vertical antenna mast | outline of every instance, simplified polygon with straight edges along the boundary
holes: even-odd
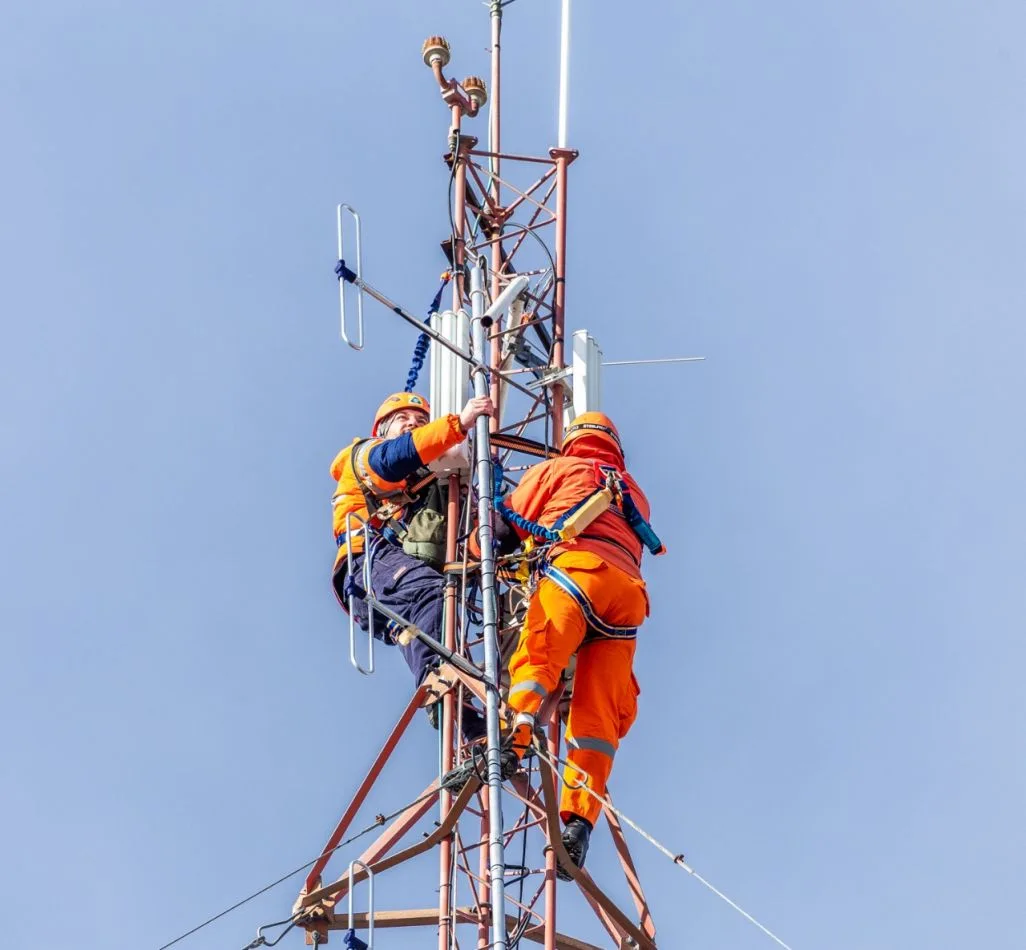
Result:
[[[489,121],[489,203],[492,208],[501,208],[501,35],[504,0],[490,0],[491,48],[491,85]],[[492,270],[491,283],[491,298],[496,299],[502,290],[500,276],[503,266],[504,249],[500,234],[491,249]],[[502,399],[502,386],[498,374],[493,374],[489,389],[497,410],[490,423],[492,431],[496,431],[500,424]],[[502,326],[500,317],[491,340],[489,361],[492,366],[498,367],[502,360],[500,331]]]
[[[571,0],[562,0],[561,17],[559,101],[558,128],[558,148],[563,149],[567,147],[567,134],[568,112],[569,80],[570,26]]]

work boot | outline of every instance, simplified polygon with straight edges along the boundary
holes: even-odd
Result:
[[[465,743],[471,743],[483,739],[486,734],[486,721],[484,715],[470,703],[466,703],[463,708],[462,725],[462,738]],[[440,727],[440,721],[443,703],[439,700],[424,707],[429,722],[432,728],[437,731]]]
[[[572,863],[578,868],[583,868],[589,844],[592,824],[582,817],[572,815],[566,823],[562,837],[562,842]],[[571,874],[557,860],[556,875],[561,880],[568,881],[572,880]]]
[[[485,715],[468,702],[464,704],[462,715],[462,737],[464,742],[470,743],[485,739],[487,731]]]
[[[429,722],[432,728],[437,731],[439,729],[441,709],[441,701],[439,700],[424,707]]]
[[[486,751],[483,745],[472,746],[470,757],[444,775],[440,786],[457,794],[476,775],[484,782],[487,777]],[[503,781],[508,780],[520,770],[520,759],[512,749],[504,746],[499,752],[501,777]]]

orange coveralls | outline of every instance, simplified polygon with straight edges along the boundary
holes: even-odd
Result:
[[[511,680],[507,703],[515,712],[536,716],[545,698],[555,689],[572,655],[577,652],[577,665],[566,733],[568,761],[588,775],[587,783],[596,794],[604,795],[617,746],[635,721],[640,690],[632,671],[636,642],[633,636],[605,637],[592,630],[578,601],[550,577],[544,576],[532,596],[518,645],[509,665]],[[648,596],[640,571],[642,545],[618,509],[612,507],[600,515],[576,540],[557,544],[549,554],[550,563],[572,579],[600,620],[613,627],[637,628],[649,614]],[[620,471],[643,518],[649,519],[649,502],[631,476],[623,470],[624,460],[616,451],[580,440],[569,445],[564,456],[531,467],[506,502],[506,506],[528,519],[550,528],[563,513],[599,488],[595,464],[612,465]],[[601,803],[582,789],[570,787],[583,781],[581,774],[568,766],[559,808],[563,821],[576,814],[594,825],[601,812]],[[527,533],[514,526],[521,538]]]

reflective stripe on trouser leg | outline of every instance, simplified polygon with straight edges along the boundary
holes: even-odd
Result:
[[[560,811],[564,821],[572,814],[580,815],[594,825],[601,813],[602,804],[585,789],[568,787],[585,781],[574,766],[587,773],[587,786],[599,796],[604,796],[619,740],[625,736],[633,723],[637,709],[637,688],[632,672],[636,640],[592,639],[582,646],[578,653],[573,697],[571,702],[566,734],[568,766],[564,770],[565,782],[560,801]]]
[[[509,695],[511,697],[527,692],[535,693],[539,698],[538,705],[543,701],[550,691],[537,680],[527,679],[523,681],[510,686]]]
[[[570,658],[582,642],[586,629],[584,618],[576,602],[556,585],[543,578],[531,599],[517,648],[510,661],[511,682],[508,697],[508,706],[517,713],[525,713],[536,716],[545,697],[554,690]]]

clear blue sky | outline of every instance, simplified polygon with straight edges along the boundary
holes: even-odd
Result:
[[[1024,946],[1026,525],[1023,355],[1026,350],[1026,8],[1018,2],[726,2],[576,6],[570,142],[583,153],[571,172],[569,324],[598,334],[608,359],[704,354],[708,362],[682,368],[608,370],[605,395],[672,554],[649,566],[654,611],[640,647],[641,718],[618,757],[613,786],[624,809],[799,950]],[[487,73],[487,9],[475,1],[136,3],[42,1],[9,8],[0,40],[2,351],[0,764],[3,946],[156,947],[315,854],[408,693],[408,673],[394,654],[370,682],[348,667],[342,619],[329,590],[331,455],[365,426],[383,391],[402,387],[413,339],[385,310],[373,310],[367,352],[356,356],[336,340],[333,206],[348,199],[366,215],[366,274],[415,311],[428,305],[443,262],[446,112],[418,55],[422,38],[439,31],[454,42],[454,74]],[[554,145],[558,3],[520,0],[506,10],[506,147],[531,154]],[[665,948],[769,949],[770,941],[638,839],[634,848]],[[191,950],[241,949],[261,924],[287,916],[298,885],[287,884],[180,945]],[[431,779],[434,735],[421,719],[368,813],[400,806]],[[380,879],[380,907],[433,904],[434,862]],[[425,933],[380,935],[385,950],[431,945]],[[568,930],[585,916],[571,894],[559,919]]]

